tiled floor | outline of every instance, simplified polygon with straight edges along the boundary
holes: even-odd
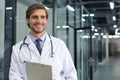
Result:
[[[93,80],[120,80],[120,56],[113,56],[109,58],[107,62],[106,60],[103,64],[99,64],[98,67],[97,71],[95,72],[93,76]]]

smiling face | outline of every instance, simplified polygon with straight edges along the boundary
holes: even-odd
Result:
[[[44,33],[46,27],[47,21],[48,20],[47,17],[46,13],[44,9],[36,9],[38,10],[34,10],[27,20],[28,25],[29,23],[30,32],[33,36],[37,37],[41,37]]]

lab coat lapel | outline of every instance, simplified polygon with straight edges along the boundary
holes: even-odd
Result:
[[[27,42],[31,51],[37,55],[40,55],[35,45],[32,40],[31,40],[29,36],[27,36],[26,42]]]
[[[48,35],[47,34],[46,38],[42,51],[42,56],[44,57],[49,56],[51,52],[51,48],[50,39]]]

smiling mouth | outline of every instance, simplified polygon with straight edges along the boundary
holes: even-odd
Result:
[[[43,25],[39,24],[35,24],[36,27],[41,27]]]

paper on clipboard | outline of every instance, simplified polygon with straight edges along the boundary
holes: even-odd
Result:
[[[52,67],[49,65],[42,64],[38,63],[26,62],[26,67],[27,79],[30,80],[52,80]]]

